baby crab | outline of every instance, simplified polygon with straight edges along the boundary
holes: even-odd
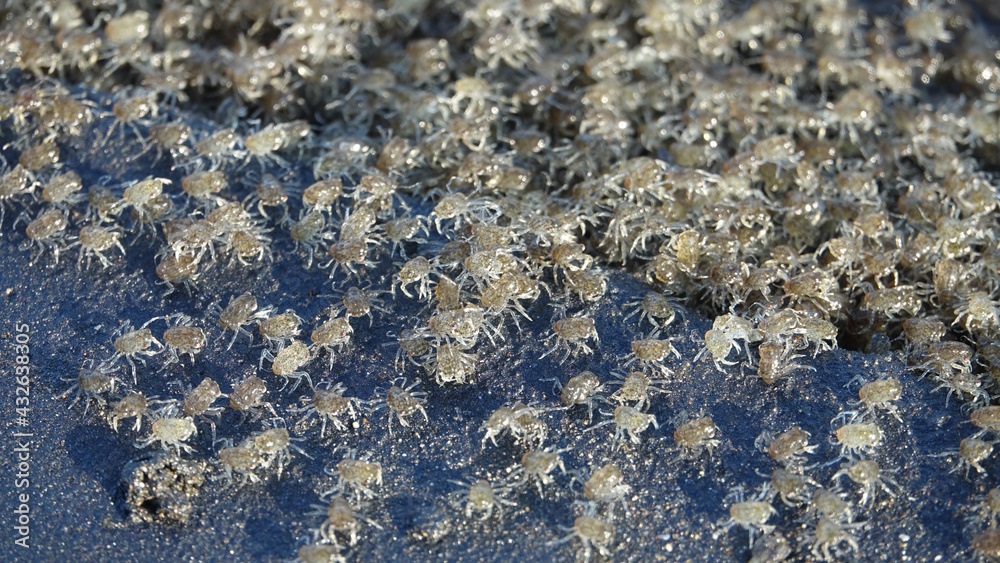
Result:
[[[320,210],[313,210],[300,214],[299,220],[292,223],[289,228],[289,234],[297,250],[301,244],[309,254],[306,264],[306,269],[311,268],[317,247],[324,241],[332,239],[334,235],[326,230],[327,222],[326,218]]]
[[[654,379],[639,371],[632,371],[625,375],[619,372],[612,372],[613,376],[620,381],[620,388],[609,397],[620,404],[630,403],[634,402],[634,409],[643,409],[649,399],[649,393],[653,391],[663,393],[668,392],[659,386],[668,382],[663,379]]]
[[[389,408],[389,426],[390,436],[392,432],[392,420],[394,415],[402,427],[409,427],[407,417],[419,411],[423,416],[426,422],[430,422],[423,405],[426,403],[426,393],[411,391],[421,383],[417,381],[407,387],[405,377],[393,381],[393,385],[385,392],[385,398],[374,405],[373,410],[379,410],[383,408]]]
[[[271,261],[271,252],[268,246],[272,239],[255,227],[233,231],[226,245],[226,252],[231,251],[230,258],[230,265],[237,261],[244,266],[251,267],[253,262],[260,262],[266,258]]]
[[[675,348],[670,340],[657,339],[658,333],[654,332],[649,339],[639,339],[632,342],[631,347],[632,351],[628,356],[624,366],[628,367],[637,361],[641,367],[656,369],[666,376],[672,375],[671,370],[663,363],[671,353],[678,358],[681,358],[680,352]]]
[[[587,345],[586,341],[592,339],[599,345],[599,340],[594,321],[590,317],[580,315],[572,317],[562,318],[555,321],[552,326],[552,333],[542,341],[547,344],[555,338],[555,344],[540,357],[543,358],[561,349],[565,350],[560,364],[564,363],[569,356],[581,353],[592,354],[593,350]]]
[[[686,457],[697,457],[706,448],[711,456],[715,447],[719,446],[721,442],[716,437],[720,431],[710,416],[704,416],[680,424],[675,428],[674,439],[682,449],[682,455]]]
[[[517,442],[529,447],[543,444],[547,435],[547,425],[537,417],[544,411],[517,401],[511,406],[502,406],[495,410],[479,429],[487,431],[482,440],[482,447],[485,448],[487,439],[497,446],[496,437],[508,432]]]
[[[455,309],[437,312],[428,319],[427,327],[437,343],[443,340],[449,342],[453,341],[464,349],[474,346],[481,331],[495,345],[494,334],[490,332],[491,327],[486,321],[485,311],[481,308],[473,305],[466,305]]]
[[[132,430],[139,432],[143,416],[150,414],[148,408],[152,404],[162,402],[160,401],[149,400],[140,392],[133,392],[122,398],[119,402],[115,404],[108,416],[108,420],[113,430],[118,431],[118,422],[125,419],[134,417],[136,420]]]
[[[441,385],[448,383],[467,384],[475,373],[475,365],[478,360],[478,355],[464,352],[458,344],[448,343],[442,343],[437,347],[434,359],[428,363],[427,368],[434,373],[436,382]]]
[[[33,174],[20,165],[16,165],[13,169],[9,169],[5,160],[0,160],[0,225],[1,227],[8,206],[12,205],[23,196],[34,193],[37,187],[37,183]]]
[[[231,440],[223,440],[224,447],[218,451],[218,457],[229,483],[233,483],[234,474],[239,474],[242,478],[240,485],[244,485],[248,482],[257,483],[261,479],[253,472],[263,464],[263,459],[253,442],[249,440],[239,445],[233,446]]]
[[[335,351],[339,352],[349,343],[354,331],[350,325],[348,317],[336,317],[325,322],[312,331],[310,337],[312,344],[311,353],[314,357],[318,355],[319,351],[324,350],[329,354],[329,369],[332,369],[334,360]]]
[[[371,242],[375,240],[367,238],[376,222],[379,210],[372,206],[363,204],[347,208],[347,214],[341,222],[338,240],[341,242],[352,240]]]
[[[282,350],[286,344],[294,341],[293,339],[301,333],[300,327],[302,323],[302,319],[289,309],[286,312],[266,317],[261,320],[258,326],[259,333],[271,351],[275,351]]]
[[[170,179],[148,177],[147,178],[133,183],[125,188],[122,198],[115,203],[110,210],[113,213],[118,213],[126,207],[131,207],[133,216],[139,225],[139,232],[141,233],[145,225],[152,224],[158,217],[162,216],[162,206],[170,204],[170,199],[162,193],[164,186],[172,183]]]
[[[648,320],[651,325],[657,330],[670,325],[676,317],[676,309],[674,303],[659,293],[650,291],[640,300],[630,302],[625,305],[628,307],[636,307],[633,311],[626,316],[623,320],[628,320],[640,312],[639,321],[640,327],[644,320]]]
[[[943,342],[930,342],[920,357],[923,361],[912,368],[933,376],[940,380],[946,380],[956,373],[964,373],[972,371],[971,361],[974,351],[968,344],[956,341],[947,341]]]
[[[817,522],[813,531],[807,535],[806,542],[812,544],[811,553],[818,560],[831,561],[840,559],[852,552],[858,552],[860,548],[857,539],[847,530],[862,527],[864,523],[843,524],[829,518],[822,518]],[[848,549],[838,547],[843,543],[847,543]]]
[[[809,477],[801,474],[790,472],[784,469],[777,468],[772,471],[770,482],[768,484],[768,489],[772,496],[777,494],[781,499],[784,504],[793,507],[805,503],[809,501],[810,486],[818,486],[818,484]]]
[[[244,419],[247,414],[252,412],[256,413],[260,408],[265,408],[270,411],[273,416],[277,419],[277,415],[273,407],[270,403],[262,401],[263,396],[267,391],[266,382],[255,376],[251,376],[238,383],[229,396],[230,400],[229,408],[243,413]]]
[[[544,496],[543,485],[551,484],[555,479],[549,474],[558,467],[562,473],[566,473],[565,466],[559,455],[568,450],[553,450],[549,447],[542,450],[530,450],[523,454],[521,461],[510,474],[512,478],[520,476],[517,486],[522,486],[534,479],[540,496]]]
[[[130,321],[126,320],[116,333],[118,336],[114,341],[113,345],[116,352],[110,360],[111,364],[122,358],[126,359],[131,367],[134,381],[136,379],[136,367],[133,360],[137,359],[145,365],[145,361],[142,356],[150,357],[156,355],[164,349],[163,344],[156,340],[148,326],[155,321],[164,317],[156,317],[146,322],[138,329],[132,330],[132,325]],[[155,350],[150,348],[154,345],[158,346]]]
[[[84,417],[87,413],[90,405],[93,401],[103,408],[107,402],[101,395],[109,392],[113,393],[119,380],[113,374],[117,371],[118,367],[102,362],[95,366],[93,362],[89,362],[79,369],[77,377],[73,379],[73,385],[58,397],[63,400],[70,395],[74,397],[70,405],[70,409],[83,398],[85,406]]]
[[[1000,406],[994,405],[982,407],[976,409],[970,413],[970,422],[981,429],[973,437],[980,437],[988,433],[992,433],[996,435],[1000,435]]]
[[[270,123],[247,135],[244,141],[245,153],[244,158],[248,161],[252,159],[256,159],[262,171],[268,163],[283,168],[288,168],[288,162],[276,153],[287,147],[294,140],[287,125]]]
[[[597,393],[603,389],[603,385],[598,378],[597,375],[590,371],[584,371],[573,377],[563,386],[557,380],[556,385],[560,390],[560,398],[566,409],[579,405],[586,405],[588,408],[588,422],[592,418],[594,405],[594,401],[597,397]]]
[[[180,362],[180,355],[187,354],[194,364],[195,355],[201,352],[208,340],[202,328],[193,326],[191,317],[178,313],[166,317],[169,324],[172,320],[173,324],[164,332],[163,339],[168,355],[164,367]]]
[[[734,365],[735,362],[725,361],[734,347],[739,354],[742,350],[736,340],[743,340],[746,344],[757,339],[751,322],[735,315],[728,314],[716,317],[713,323],[713,328],[705,333],[705,347],[695,358],[696,363],[707,352],[711,355],[718,370],[724,372],[721,364]]]
[[[730,506],[730,516],[728,520],[719,524],[725,527],[722,531],[727,531],[737,525],[749,531],[750,545],[752,547],[757,534],[761,532],[767,536],[775,527],[766,523],[777,512],[767,500],[768,491],[765,487],[753,500],[744,500],[744,492],[742,487],[735,487],[728,497],[735,501]]]
[[[216,303],[210,307],[209,311],[219,316],[219,325],[223,330],[223,335],[231,329],[234,333],[233,337],[226,349],[231,349],[239,334],[244,334],[252,340],[252,334],[243,326],[267,318],[274,309],[269,307],[258,311],[257,299],[250,293],[244,293],[230,300],[229,304],[223,309]]]
[[[892,320],[896,320],[904,313],[910,316],[917,316],[924,302],[918,288],[912,285],[900,285],[895,287],[870,291],[863,296],[863,307],[879,316]]]
[[[790,470],[797,470],[805,459],[802,455],[814,453],[818,446],[809,444],[810,434],[798,426],[794,426],[775,437],[769,432],[763,432],[755,442],[755,446],[759,448],[765,447],[769,456],[778,463]]]
[[[1000,556],[1000,530],[994,529],[989,529],[974,536],[971,541],[971,546],[974,554],[981,557],[994,559]]]
[[[164,149],[168,150],[173,161],[189,160],[190,156],[190,148],[187,143],[191,136],[192,130],[191,126],[181,120],[153,125],[149,129],[149,141],[156,149],[156,161],[164,157]]]
[[[323,497],[333,494],[341,493],[348,488],[353,488],[356,500],[362,495],[372,499],[378,495],[370,488],[373,484],[381,487],[383,480],[381,463],[368,461],[371,454],[367,454],[357,459],[355,450],[348,450],[342,460],[336,464],[336,469],[324,468],[324,473],[330,476],[335,476],[338,480],[336,486],[321,495]]]
[[[39,249],[39,254],[32,258],[30,262],[33,266],[48,248],[54,252],[55,263],[58,264],[59,259],[61,235],[65,232],[68,222],[66,212],[56,209],[51,209],[42,213],[35,219],[29,222],[25,229],[26,242],[21,246],[21,250],[28,250],[33,242]]]
[[[624,482],[624,477],[620,468],[613,463],[607,463],[594,471],[584,484],[583,489],[584,495],[590,503],[608,503],[610,510],[609,514],[613,514],[614,505],[618,503],[624,504],[625,498],[633,489]]]
[[[841,446],[841,459],[850,457],[866,451],[869,451],[878,446],[881,441],[882,433],[878,425],[874,423],[850,423],[844,425],[837,429],[833,443]]]
[[[277,464],[277,475],[280,480],[284,466],[291,458],[291,449],[295,450],[306,457],[312,459],[309,455],[295,444],[286,428],[278,427],[262,431],[251,438],[254,447],[262,457],[263,461],[262,465],[269,468],[273,462]]]
[[[340,198],[343,194],[343,182],[338,178],[329,178],[327,179],[318,180],[303,190],[301,198],[303,208],[307,209],[311,212],[314,211],[330,213]]]
[[[204,204],[208,204],[212,202],[222,203],[224,199],[216,195],[229,184],[229,179],[225,172],[218,170],[212,170],[210,171],[198,171],[183,177],[181,181],[181,186],[184,193],[196,202]]]
[[[955,319],[951,326],[959,325],[974,334],[989,334],[988,329],[992,328],[994,333],[1000,322],[1000,310],[998,310],[997,305],[991,298],[989,293],[982,291],[976,291],[962,300],[961,304],[955,309]]]
[[[906,353],[911,356],[916,356],[926,349],[931,343],[939,343],[946,333],[946,328],[943,322],[937,319],[925,319],[916,317],[904,320],[902,324],[903,332],[906,339]]]
[[[397,368],[404,357],[416,366],[420,366],[425,365],[416,359],[422,357],[430,353],[433,348],[427,337],[429,334],[429,330],[416,328],[418,329],[403,329],[397,334],[388,331],[387,336],[396,340],[397,350],[395,360],[395,364]],[[391,345],[390,342],[385,345]]]
[[[621,438],[627,433],[632,443],[636,444],[640,443],[639,435],[651,425],[658,430],[659,426],[654,415],[644,413],[632,407],[621,405],[616,407],[613,414],[602,411],[602,414],[613,416],[612,418],[587,429],[589,431],[611,424],[615,424],[615,431],[612,443],[612,450],[617,451]]]
[[[574,538],[579,538],[583,545],[582,554],[584,560],[589,560],[595,548],[600,555],[607,557],[611,556],[610,546],[614,540],[615,528],[613,524],[606,520],[596,517],[592,513],[577,517],[574,521],[573,527],[568,530],[568,534],[562,538],[550,542],[546,545],[553,546],[568,542]]]
[[[838,328],[833,323],[826,319],[809,316],[800,316],[795,331],[796,337],[807,345],[816,344],[813,355],[814,359],[821,352],[831,351],[837,347],[837,342]]]
[[[287,386],[290,380],[294,379],[295,383],[289,391],[293,391],[300,385],[302,380],[306,379],[311,389],[313,385],[311,375],[300,369],[311,360],[311,354],[308,346],[299,340],[292,340],[291,344],[281,349],[276,355],[267,350],[262,351],[261,362],[261,368],[265,359],[272,362],[271,371],[284,379],[284,384],[281,389],[282,391]]]
[[[855,518],[852,509],[852,504],[844,498],[844,494],[839,488],[829,489],[820,487],[815,490],[806,512],[807,517],[817,516],[839,522],[850,522]]]
[[[974,513],[968,519],[978,525],[987,524],[991,528],[996,528],[1000,517],[1000,488],[991,488],[985,495],[973,497],[973,500],[978,500],[979,502],[970,508]]]
[[[969,406],[974,407],[985,405],[990,401],[990,393],[984,389],[984,383],[982,379],[982,374],[969,371],[958,371],[946,376],[935,378],[939,384],[934,390],[947,389],[946,407],[952,395],[957,395],[965,400]]]
[[[221,128],[210,133],[204,138],[195,143],[195,148],[198,156],[181,165],[201,170],[207,166],[210,169],[220,169],[230,160],[234,158],[242,159],[245,153],[236,147],[243,142],[242,136],[238,134],[231,128]]]
[[[288,196],[284,184],[276,177],[266,172],[261,178],[256,187],[255,191],[244,199],[243,205],[251,207],[255,201],[257,204],[257,209],[264,219],[271,219],[265,208],[281,208],[283,212],[283,217],[287,220],[287,204]]]
[[[555,245],[551,248],[550,255],[553,271],[553,281],[559,283],[559,274],[566,271],[579,272],[590,268],[593,264],[593,257],[585,253],[585,245],[577,243],[564,243]]]
[[[169,450],[170,446],[175,447],[178,453],[182,450],[188,453],[194,451],[190,446],[184,443],[197,433],[197,429],[193,422],[190,418],[164,417],[153,421],[151,435],[145,439],[136,441],[136,447],[144,448],[158,441],[165,450]]]
[[[60,155],[60,151],[59,147],[54,140],[40,142],[32,145],[23,150],[18,159],[18,164],[29,172],[34,179],[38,178],[43,170],[51,166],[55,167],[59,165]]]
[[[346,536],[350,545],[356,545],[362,521],[381,530],[383,527],[371,520],[357,514],[349,501],[338,493],[331,499],[327,505],[311,505],[316,510],[309,515],[321,515],[326,517],[317,532],[317,536],[338,546],[338,535]]]
[[[528,406],[518,401],[513,404],[514,418],[512,430],[518,444],[527,449],[539,448],[544,443],[548,435],[548,425],[538,416],[546,410]]]
[[[96,225],[88,225],[80,228],[78,239],[69,247],[80,245],[80,251],[77,263],[78,270],[82,270],[84,257],[87,263],[86,269],[90,269],[92,259],[96,256],[104,268],[110,267],[111,263],[105,253],[114,247],[118,248],[124,257],[125,250],[120,241],[121,232],[109,229]]]
[[[863,506],[874,500],[878,488],[883,489],[890,497],[894,498],[898,495],[889,485],[897,489],[901,488],[897,482],[882,471],[879,464],[873,460],[858,460],[851,464],[845,464],[831,479],[835,481],[845,475],[852,481],[861,486],[862,497],[860,504]]]
[[[607,290],[607,281],[604,274],[596,268],[584,270],[576,271],[569,270],[565,272],[565,288],[567,293],[576,295],[579,300],[585,303],[592,303],[602,298]]]
[[[970,468],[975,468],[980,475],[987,475],[987,471],[982,467],[981,462],[985,462],[993,453],[994,443],[989,442],[973,437],[961,440],[958,451],[953,451],[937,454],[933,457],[957,455],[960,457],[959,462],[949,473],[954,473],[964,468],[966,479]]]
[[[466,301],[464,292],[460,284],[445,275],[441,275],[434,287],[434,298],[432,301],[437,312],[460,309]]]
[[[442,226],[442,221],[455,220],[451,229],[457,231],[463,224],[468,223],[473,219],[483,222],[491,221],[499,215],[499,210],[494,200],[487,198],[476,198],[470,199],[463,193],[452,193],[446,195],[439,200],[431,214],[434,218],[435,229],[439,233],[443,233]]]
[[[192,388],[188,386],[179,408],[188,416],[195,417],[211,425],[213,443],[215,442],[216,430],[215,422],[209,419],[208,416],[219,416],[224,408],[220,406],[213,407],[212,405],[217,399],[225,397],[217,383],[209,377],[205,377],[198,385]],[[167,407],[167,412],[171,414],[176,407],[172,405]]]
[[[757,374],[765,384],[771,385],[781,379],[787,378],[795,371],[801,369],[809,369],[816,371],[814,367],[800,364],[794,361],[803,356],[792,353],[792,344],[789,340],[767,339],[758,348],[759,361],[757,367]]]
[[[464,488],[461,494],[465,501],[465,518],[471,518],[473,512],[482,512],[481,521],[489,519],[495,511],[502,519],[503,513],[503,506],[518,506],[515,502],[503,498],[501,494],[509,491],[511,486],[504,484],[496,488],[489,480],[481,479],[470,484],[465,482],[453,480],[449,482]]]
[[[81,178],[74,172],[71,171],[52,178],[45,184],[42,190],[42,200],[61,208],[67,208],[79,203],[84,199],[82,194],[80,193],[83,187]]]
[[[480,293],[480,305],[491,314],[497,315],[497,319],[501,322],[509,315],[516,325],[520,329],[518,314],[531,321],[531,318],[521,301],[526,300],[532,302],[540,296],[542,288],[549,292],[549,288],[546,285],[524,272],[512,270],[504,273],[497,279],[488,284]]]
[[[866,383],[859,390],[859,404],[864,406],[864,411],[849,411],[841,412],[834,420],[850,415],[851,422],[859,417],[863,418],[873,413],[876,408],[880,408],[893,415],[898,421],[902,422],[898,412],[898,408],[895,403],[901,396],[901,384],[895,376]]]
[[[103,140],[103,144],[107,144],[117,130],[120,137],[126,134],[124,127],[129,126],[138,139],[145,139],[136,124],[147,127],[152,124],[148,116],[157,117],[159,108],[155,94],[151,91],[143,89],[136,89],[132,95],[122,92],[118,94],[112,108],[113,123]]]
[[[412,284],[416,284],[417,295],[421,301],[429,300],[431,295],[430,288],[430,276],[432,272],[432,264],[425,256],[416,256],[402,265],[399,271],[393,276],[392,291],[394,297],[397,285],[403,294],[412,299],[414,297],[407,287]]]
[[[403,216],[387,221],[384,226],[385,236],[389,242],[393,242],[389,254],[394,256],[398,249],[402,258],[407,259],[406,249],[407,243],[415,244],[427,244],[427,239],[417,236],[421,231],[428,235],[429,232],[422,216],[415,217]]]
[[[179,286],[184,288],[190,293],[199,277],[198,266],[194,256],[187,254],[176,256],[172,254],[161,259],[156,267],[156,273],[162,284],[167,286],[168,290],[165,295],[175,292]]]
[[[345,397],[346,387],[341,383],[337,383],[331,387],[328,380],[324,387],[316,388],[313,397],[302,397],[303,407],[292,411],[298,413],[305,413],[301,421],[303,423],[315,414],[321,419],[321,431],[320,438],[324,438],[327,421],[331,422],[338,431],[346,431],[347,427],[339,417],[348,416],[355,421],[352,426],[357,427],[357,414],[355,406],[359,401],[353,397]]]
[[[376,172],[362,175],[358,182],[355,190],[351,195],[355,201],[359,201],[378,210],[382,213],[387,212],[391,215],[395,215],[394,202],[398,201],[405,211],[410,211],[409,207],[399,192],[399,183],[396,178]]]
[[[371,325],[374,318],[372,314],[373,309],[384,313],[388,313],[380,304],[380,300],[377,296],[383,292],[360,288],[353,286],[343,292],[342,296],[341,303],[332,305],[329,310],[331,316],[339,316],[342,311],[347,318],[368,316]]]

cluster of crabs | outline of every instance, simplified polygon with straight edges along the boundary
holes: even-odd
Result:
[[[191,303],[221,277],[281,277],[294,264],[318,295],[280,313],[249,293],[221,296],[203,320],[175,311],[114,334],[110,357],[84,366],[65,395],[102,410],[115,432],[122,420],[150,418],[150,432],[131,441],[189,455],[200,425],[211,429],[213,454],[229,481],[256,485],[265,471],[280,477],[295,454],[318,455],[292,435],[319,425],[318,440],[358,430],[359,420],[381,409],[406,430],[435,423],[428,413],[450,389],[484,385],[497,350],[524,334],[544,348],[536,357],[559,381],[558,401],[504,397],[483,424],[481,441],[523,450],[504,478],[462,480],[467,516],[499,517],[512,490],[547,485],[569,449],[563,436],[549,444],[551,419],[587,414],[587,429],[613,427],[606,455],[592,471],[569,472],[585,493],[566,541],[580,539],[582,557],[614,554],[615,510],[639,484],[626,485],[614,457],[642,458],[642,437],[660,429],[651,395],[683,394],[683,373],[710,368],[766,394],[817,375],[811,359],[837,348],[903,357],[912,377],[861,380],[857,400],[829,423],[835,456],[827,487],[803,459],[814,447],[798,425],[759,441],[780,466],[752,501],[735,490],[728,522],[746,527],[758,553],[794,551],[829,560],[857,549],[855,508],[876,505],[876,494],[903,503],[884,446],[888,416],[902,424],[897,402],[910,385],[932,385],[946,405],[957,402],[978,430],[955,438],[959,469],[983,486],[1000,426],[993,404],[1000,378],[1000,251],[995,170],[1000,161],[1000,52],[974,4],[912,0],[890,8],[839,0],[728,2],[721,0],[541,0],[196,2],[32,0],[7,7],[0,42],[0,130],[7,139],[0,171],[0,227],[5,244],[18,243],[39,267],[64,267],[61,257],[76,251],[78,275],[100,277],[137,269],[163,284],[173,303]],[[336,483],[322,493],[325,519],[298,557],[310,561],[337,560],[359,537],[362,507],[382,479],[382,467],[346,442],[324,470]],[[371,399],[354,398],[334,368],[364,353],[354,335],[374,331],[395,344],[395,359],[372,353],[382,369]],[[181,357],[197,363],[230,332],[254,336],[244,373],[194,383]],[[705,412],[673,418],[675,442],[683,460],[710,456],[721,444],[717,422]],[[980,502],[970,546],[981,556],[1000,554],[992,496]],[[652,286],[616,315],[606,315],[616,271],[632,273]],[[769,525],[779,497],[806,526],[793,545]],[[181,372],[167,399],[151,394],[156,382],[135,365],[162,355],[161,369]],[[83,158],[104,150],[144,164],[123,177]],[[227,398],[237,427],[249,420],[260,427],[239,440],[215,438]],[[673,320],[683,311],[715,319],[695,342]],[[606,345],[626,322],[630,328],[628,351]],[[856,503],[845,501],[844,478],[856,484]],[[408,318],[385,328],[402,302]],[[275,409],[274,390],[293,401]]]

